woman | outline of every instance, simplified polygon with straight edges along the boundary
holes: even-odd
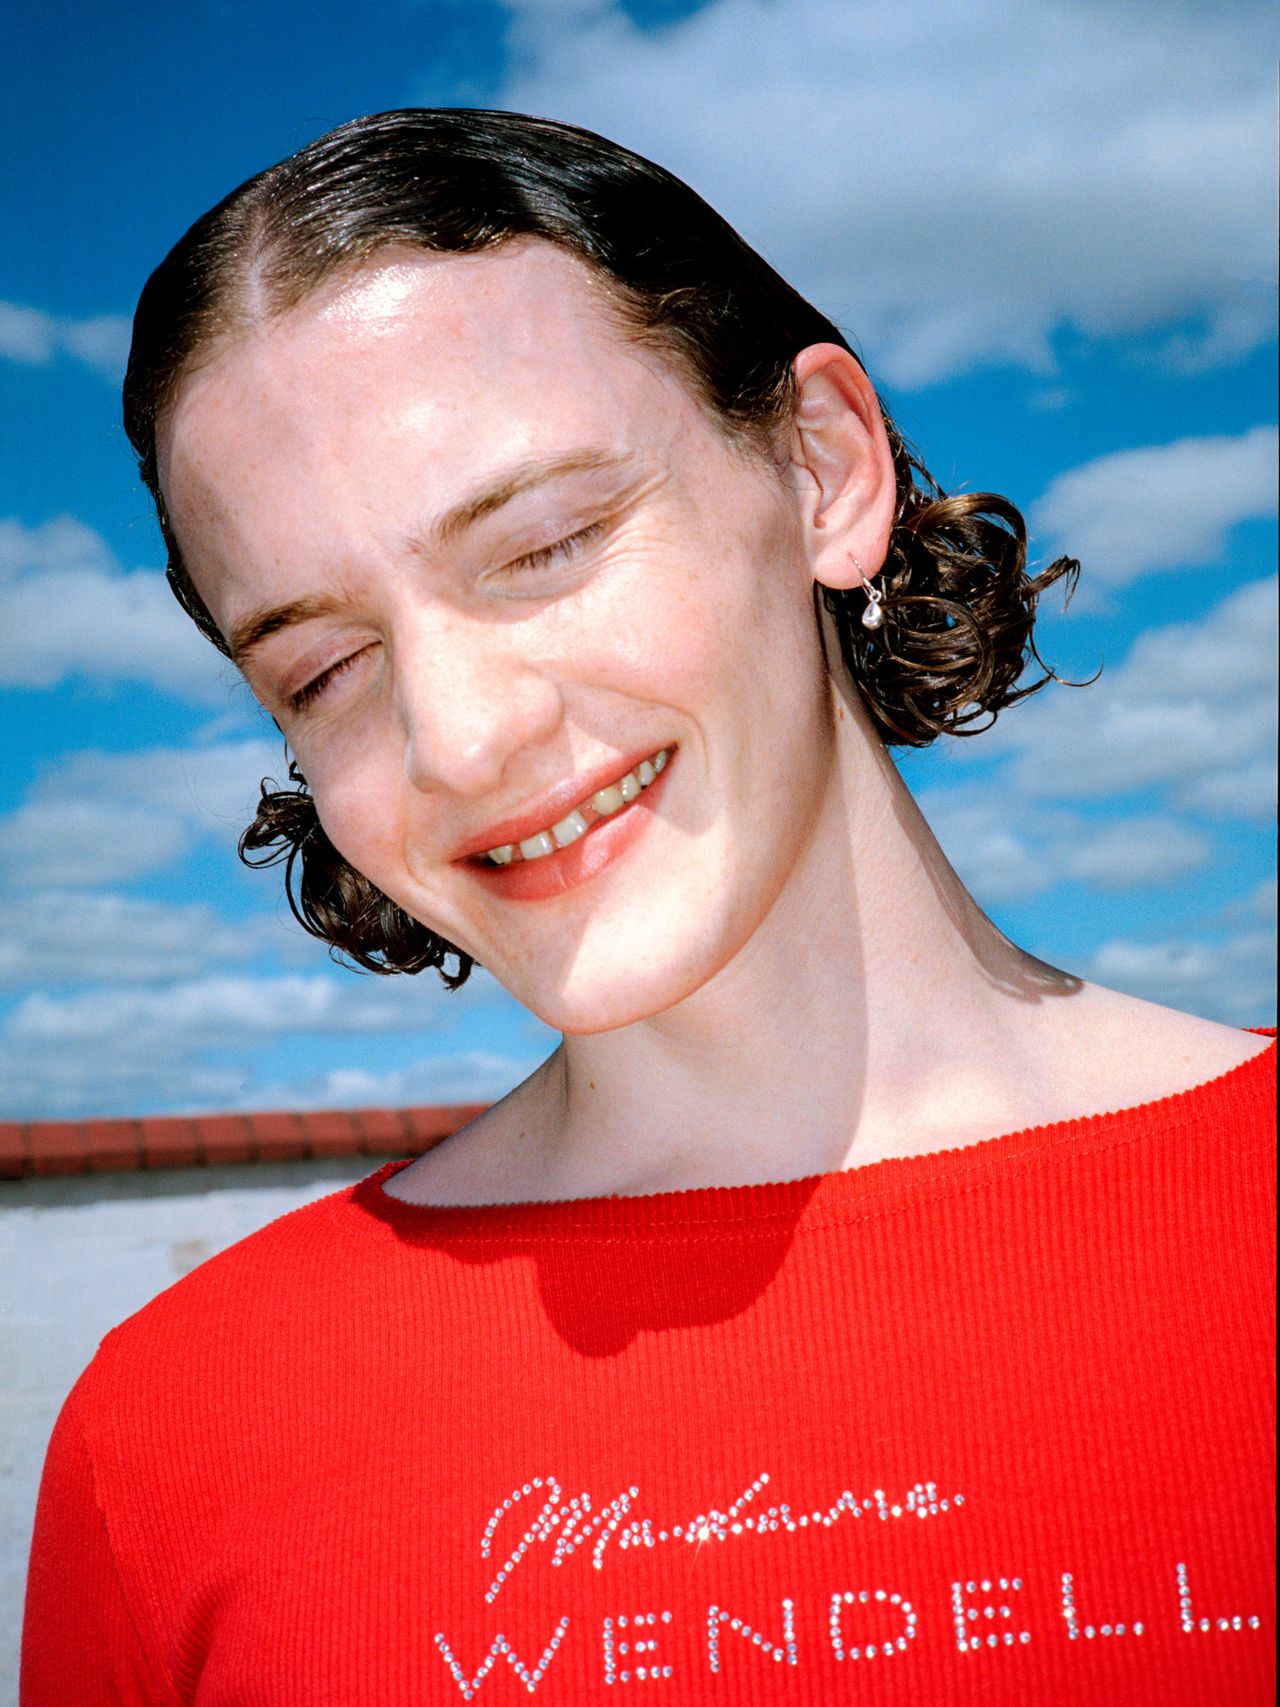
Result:
[[[899,779],[887,748],[978,729],[1022,695],[1037,596],[1077,567],[1063,559],[1030,580],[1018,512],[993,494],[946,499],[899,438],[847,342],[678,180],[587,132],[514,114],[414,110],[358,120],[243,186],[183,237],[142,294],[126,390],[126,420],[169,545],[173,588],[208,637],[239,664],[294,754],[290,787],[266,786],[245,854],[287,860],[307,927],[365,967],[463,978],[476,960],[565,1038],[547,1064],[439,1148],[282,1220],[199,1269],[110,1336],[67,1403],[50,1449],[34,1545],[24,1673],[27,1702],[300,1702],[591,1701],[644,1682],[673,1702],[827,1702],[873,1687],[883,1702],[1261,1702],[1270,1680],[1267,1196],[1274,1043],[1087,984],[1019,951],[974,906]]]

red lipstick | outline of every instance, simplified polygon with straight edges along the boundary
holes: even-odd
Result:
[[[554,821],[546,815],[548,805],[562,816],[636,767],[640,759],[620,768],[616,761],[585,787],[581,778],[541,799],[538,806],[485,831],[486,838],[500,832],[495,840],[484,840],[478,849],[474,840],[466,845],[476,852],[462,858],[469,874],[503,899],[532,901],[551,898],[575,887],[607,868],[644,832],[662,796],[678,749],[672,748],[666,766],[631,802],[596,822],[572,844],[549,855],[498,866],[477,853],[535,835]]]

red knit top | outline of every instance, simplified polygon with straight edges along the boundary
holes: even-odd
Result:
[[[773,1704],[895,1703],[1229,1707],[1272,1699],[1274,1046],[1207,1085],[1138,1107],[789,1183],[489,1208],[410,1207],[381,1190],[394,1168],[291,1214],[203,1265],[109,1335],[61,1412],[42,1484],[30,1578],[22,1699],[26,1707],[199,1703],[201,1707],[394,1707],[479,1701]]]

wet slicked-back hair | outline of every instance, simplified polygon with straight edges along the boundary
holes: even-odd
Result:
[[[298,305],[321,285],[391,249],[411,248],[434,254],[476,254],[521,237],[553,242],[588,265],[623,333],[665,354],[728,438],[771,461],[782,460],[795,397],[793,358],[811,343],[850,344],[837,326],[804,299],[699,196],[670,172],[592,133],[554,121],[505,112],[460,109],[408,109],[364,117],[335,130],[242,185],[192,226],[150,277],[139,300],[124,391],[125,426],[165,535],[170,585],[197,627],[224,653],[229,649],[184,567],[157,477],[157,429],[185,374],[240,331]],[[1002,710],[1051,679],[1032,638],[1037,599],[1057,579],[1072,585],[1079,565],[1063,557],[1029,577],[1023,517],[1009,501],[991,492],[946,496],[881,405],[898,481],[897,508],[887,559],[878,577],[885,621],[874,631],[861,626],[864,593],[822,589],[848,671],[887,745],[925,746],[941,734],[978,734]],[[324,834],[303,777],[290,762],[287,788],[264,780],[256,818],[240,839],[241,856],[254,865],[284,861],[290,905],[305,928],[368,971],[413,972],[434,966],[452,988],[466,980],[472,960],[394,904],[343,859]],[[1044,673],[1020,681],[1032,658]]]

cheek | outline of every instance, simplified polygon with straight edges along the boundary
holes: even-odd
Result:
[[[752,672],[763,669],[770,650],[781,644],[784,659],[794,659],[806,640],[816,639],[812,612],[799,594],[789,599],[785,565],[761,553],[758,536],[753,550],[731,535],[680,527],[678,519],[629,544],[616,573],[606,569],[583,595],[560,613],[562,626],[551,647],[570,679],[693,712],[706,707],[706,695],[723,691],[750,692]]]
[[[316,793],[317,810],[324,832],[345,862],[412,918],[449,941],[466,947],[446,908],[433,906],[428,872],[420,882],[413,864],[412,845],[397,797],[386,788],[369,787],[363,777],[356,787],[345,786]]]
[[[386,769],[366,758],[362,763],[347,766],[317,765],[309,780],[320,822],[326,836],[345,861],[395,900],[396,851],[403,845],[400,798]]]

